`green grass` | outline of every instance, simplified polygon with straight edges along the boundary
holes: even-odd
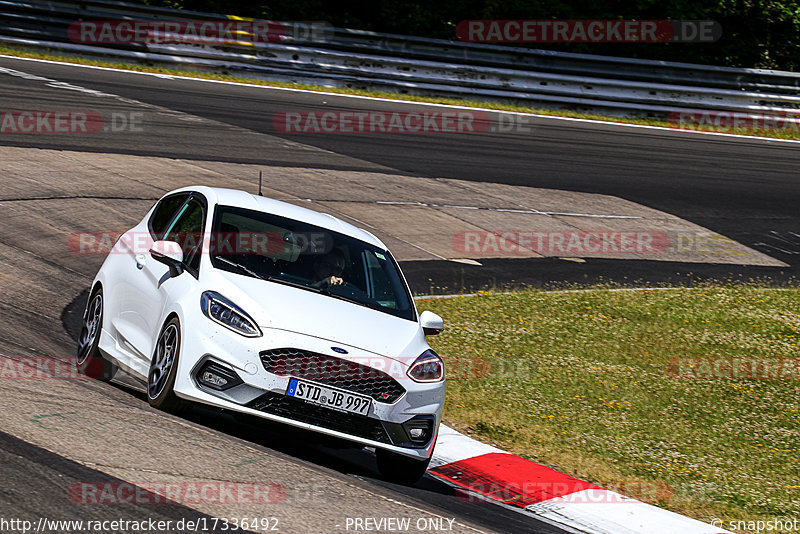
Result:
[[[674,125],[662,120],[642,118],[624,118],[607,116],[599,114],[573,112],[565,110],[552,110],[501,102],[474,101],[465,99],[421,96],[403,93],[345,88],[335,88],[318,85],[259,80],[240,76],[212,73],[196,70],[158,67],[143,64],[119,62],[112,59],[106,60],[89,59],[52,50],[40,51],[5,45],[0,45],[0,54],[39,59],[141,72],[146,72],[259,85],[263,86],[291,88],[318,91],[336,94],[348,94],[390,99],[463,106],[492,110],[500,110],[560,117],[588,119],[612,122],[674,128]],[[787,139],[800,140],[800,129],[790,130],[784,129],[731,128],[723,133]],[[711,127],[699,126],[695,129],[707,131],[715,131]]]
[[[636,291],[597,289],[586,291],[554,291],[526,290],[503,294],[481,292],[478,296],[419,301],[418,306],[444,316],[447,330],[430,342],[445,359],[449,374],[445,422],[481,440],[606,487],[617,488],[643,500],[701,519],[769,519],[800,516],[800,372],[792,379],[686,379],[670,374],[670,359],[720,357],[792,360],[800,371],[800,291],[739,286]]]

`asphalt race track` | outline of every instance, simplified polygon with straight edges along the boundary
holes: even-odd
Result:
[[[470,289],[490,283],[524,282],[536,285],[597,280],[675,282],[698,278],[767,278],[784,283],[800,274],[800,226],[797,214],[800,186],[795,183],[800,156],[798,144],[539,118],[526,131],[423,135],[358,135],[282,134],[274,130],[272,116],[287,110],[407,110],[425,106],[150,76],[0,58],[0,110],[97,110],[102,113],[143,113],[145,127],[140,131],[108,131],[87,135],[0,134],[5,174],[0,177],[0,277],[5,296],[0,306],[0,361],[45,360],[72,361],[75,317],[102,257],[69,254],[64,238],[72,232],[130,227],[163,192],[192,181],[192,176],[148,174],[144,167],[136,180],[99,171],[96,162],[135,156],[182,160],[330,171],[334,173],[381,173],[402,178],[435,178],[612,195],[689,220],[782,262],[785,266],[745,265],[586,258],[582,263],[555,258],[489,259],[474,265],[441,260],[408,260],[403,267],[415,290],[423,291],[432,285]],[[109,385],[86,380],[0,380],[0,475],[7,483],[0,490],[0,518],[114,519],[240,517],[244,514],[278,517],[281,532],[344,532],[347,517],[450,518],[456,532],[562,532],[504,507],[467,502],[448,487],[428,476],[415,487],[396,486],[379,480],[369,452],[344,449],[301,432],[199,409],[180,419],[151,409],[136,386],[122,382]],[[68,490],[77,482],[153,482],[189,480],[269,482],[283,486],[287,498],[272,506],[213,507],[174,504],[89,506],[71,501]],[[71,175],[31,156],[35,151],[11,151],[7,147],[50,149],[47,158],[75,159],[77,154],[95,154],[80,161],[85,173]],[[231,177],[231,186],[255,188],[256,176]]]
[[[277,113],[294,110],[428,110],[423,106],[314,94],[129,74],[7,59],[0,62],[3,66],[156,106],[147,119],[156,123],[142,135],[100,133],[87,136],[2,136],[3,144],[10,145],[197,159],[358,171],[386,169],[401,175],[459,179],[597,193],[617,196],[685,218],[791,265],[789,269],[718,269],[711,265],[656,264],[592,261],[583,264],[506,260],[486,271],[447,263],[406,266],[407,274],[414,282],[436,276],[446,285],[458,277],[471,287],[493,278],[499,283],[513,280],[538,285],[555,281],[642,280],[675,282],[694,277],[727,278],[763,277],[784,280],[796,276],[800,242],[796,211],[800,193],[795,182],[799,156],[797,143],[747,139],[537,118],[522,131],[423,135],[366,135],[282,134],[274,130],[272,118]],[[228,125],[227,129],[197,127],[188,119],[180,130],[159,128],[153,116],[174,111]],[[4,76],[3,108],[20,109],[30,96],[21,80]],[[65,89],[52,91],[47,101],[91,108],[98,97]],[[298,153],[297,144],[280,144],[280,138],[324,150]],[[246,135],[248,131],[269,134],[269,141]]]

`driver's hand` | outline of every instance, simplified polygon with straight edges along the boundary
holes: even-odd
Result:
[[[324,280],[327,282],[327,285],[340,285],[344,283],[344,282],[343,278],[338,277],[334,276],[331,276]]]

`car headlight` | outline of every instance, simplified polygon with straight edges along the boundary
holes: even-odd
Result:
[[[246,312],[229,300],[218,293],[213,291],[205,291],[201,297],[201,308],[204,314],[213,321],[218,323],[227,328],[247,337],[259,337],[263,334],[256,323]]]
[[[434,351],[429,349],[424,352],[420,357],[416,359],[407,372],[408,376],[417,382],[427,383],[440,381],[444,379],[444,370],[443,361]]]

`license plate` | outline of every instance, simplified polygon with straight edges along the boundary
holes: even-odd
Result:
[[[292,378],[289,382],[286,394],[290,396],[333,409],[363,415],[367,415],[372,402],[371,398],[365,396],[357,395],[307,382]]]

